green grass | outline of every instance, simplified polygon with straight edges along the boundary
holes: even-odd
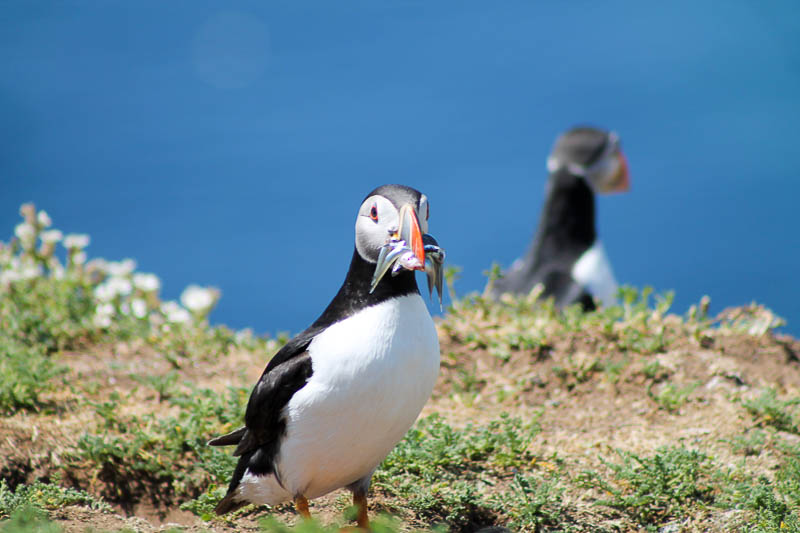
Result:
[[[567,517],[562,501],[565,490],[565,486],[561,483],[557,475],[545,475],[538,473],[523,474],[515,473],[511,484],[510,489],[496,496],[495,501],[509,518],[508,527],[513,531],[517,530],[526,531],[537,531],[544,527],[552,527],[565,526],[564,522]]]
[[[7,520],[0,522],[0,533],[59,533],[63,531],[61,527],[49,519],[45,511],[34,506],[24,506],[15,510]]]
[[[775,389],[768,388],[756,399],[743,401],[742,404],[745,408],[754,418],[759,425],[763,427],[772,427],[778,430],[796,434],[799,432],[795,416],[791,411],[794,408],[800,403],[800,399],[796,398],[785,401],[778,399]]]
[[[630,452],[618,451],[619,463],[601,460],[610,472],[607,476],[594,471],[585,471],[582,477],[582,483],[585,487],[599,489],[610,497],[599,500],[598,504],[607,506],[623,512],[643,527],[655,526],[688,515],[692,506],[709,504],[713,499],[713,490],[710,478],[712,467],[710,458],[701,452],[680,447],[659,448],[652,457],[643,457]]]
[[[334,523],[334,524],[325,525],[315,520],[303,521],[294,526],[289,526],[271,517],[267,517],[259,520],[259,529],[265,533],[341,533],[343,530],[341,524]],[[396,519],[388,515],[382,514],[371,519],[370,524],[372,533],[399,533],[405,530],[400,522]],[[442,527],[422,530],[415,529],[410,531],[410,533],[420,533],[424,531],[432,533],[447,533],[447,529]],[[349,517],[342,516],[344,522],[349,521]]]
[[[668,376],[668,372],[658,360],[652,360],[647,363],[644,367],[642,371],[643,375],[649,379],[657,382],[662,381]]]
[[[658,404],[660,408],[672,413],[677,412],[682,406],[686,404],[691,393],[695,391],[701,383],[692,383],[685,386],[681,386],[670,383],[665,383],[657,393],[653,392],[654,386],[649,386],[647,390],[648,396]]]
[[[593,471],[585,471],[580,478],[580,484],[585,487],[599,490],[609,497],[599,499],[596,504],[610,507],[626,515],[646,530],[655,530],[660,526],[714,508],[746,511],[745,520],[749,531],[772,533],[800,531],[798,516],[800,492],[800,447],[785,445],[782,461],[773,480],[763,475],[753,476],[744,466],[723,468],[710,456],[700,451],[681,447],[662,447],[651,456],[645,457],[633,453],[618,451],[620,462],[602,461],[609,470],[603,474]]]
[[[800,509],[800,444],[783,444],[779,445],[783,455],[783,459],[775,475],[775,484],[778,492],[785,496],[791,507],[795,509]]]
[[[536,421],[528,422],[502,414],[500,418],[479,426],[468,424],[464,429],[457,429],[448,424],[440,415],[434,414],[420,420],[384,461],[376,476],[376,480],[397,475],[410,474],[432,481],[443,471],[455,474],[519,467],[532,460],[533,456],[528,449],[531,442],[540,429]]]
[[[97,338],[97,329],[91,323],[91,317],[94,311],[94,304],[91,285],[79,279],[34,278],[16,282],[8,286],[5,297],[0,298],[0,321],[4,324],[3,335],[30,346],[40,347],[48,353],[70,349]]]
[[[87,506],[94,509],[110,513],[111,509],[108,503],[102,501],[84,491],[61,486],[57,483],[46,483],[37,481],[29,485],[19,485],[12,491],[8,486],[5,480],[0,480],[0,518],[13,516],[18,511],[32,508],[41,511],[59,509],[65,506],[76,505]],[[37,515],[44,516],[40,511]]]
[[[734,453],[741,454],[747,456],[754,456],[758,455],[764,450],[767,438],[766,431],[755,429],[736,436],[730,439],[726,439]]]
[[[765,476],[752,476],[745,471],[740,470],[720,471],[715,477],[720,489],[715,499],[715,505],[724,509],[734,509],[748,511],[750,514],[748,522],[750,531],[769,533],[800,532],[800,523],[795,506],[794,511],[787,501],[786,495],[777,490],[774,484]]]
[[[48,407],[45,397],[57,388],[57,377],[62,375],[68,370],[65,366],[58,363],[48,356],[41,347],[34,345],[29,345],[0,333],[0,414],[9,415],[21,410],[35,411]]]
[[[373,485],[376,489],[407,501],[407,505],[420,519],[447,524],[451,530],[468,531],[480,525],[492,525],[502,513],[500,503],[489,496],[496,476],[513,476],[514,471],[527,467],[535,458],[528,448],[540,429],[536,421],[527,422],[505,415],[484,425],[468,425],[462,429],[454,428],[437,415],[432,415],[421,420],[392,451],[374,475]]]
[[[106,402],[96,404],[95,409],[100,418],[96,431],[88,432],[81,437],[69,466],[73,468],[87,469],[95,475],[112,482],[118,493],[106,495],[109,499],[129,498],[142,488],[142,484],[149,485],[148,491],[170,501],[198,495],[209,484],[226,482],[236,461],[227,450],[207,446],[206,441],[224,427],[231,427],[240,421],[249,388],[228,388],[227,394],[219,394],[211,390],[190,386],[179,389],[175,386],[165,393],[161,382],[154,387],[165,407],[177,407],[176,415],[149,414],[120,416],[120,405],[124,400],[116,395]]]

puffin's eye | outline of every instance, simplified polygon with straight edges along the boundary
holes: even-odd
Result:
[[[377,207],[378,206],[374,205],[371,208],[370,213],[370,217],[373,221],[377,222],[378,220],[378,214]]]

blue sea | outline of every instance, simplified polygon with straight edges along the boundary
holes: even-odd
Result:
[[[527,248],[540,213],[546,177],[545,159],[556,134],[573,125],[587,123],[617,130],[630,164],[632,183],[630,193],[598,198],[599,231],[620,282],[677,291],[673,310],[681,313],[707,293],[714,312],[756,300],[788,320],[786,331],[800,335],[800,171],[800,4],[795,1],[557,2],[195,2],[38,2],[4,1],[0,34],[0,241],[11,238],[21,203],[31,201],[48,212],[59,230],[91,234],[90,257],[135,258],[140,270],[160,275],[166,298],[176,298],[188,283],[217,286],[223,295],[211,321],[262,332],[299,331],[316,318],[342,283],[352,254],[355,214],[365,194],[382,183],[404,183],[424,191],[431,200],[430,231],[448,251],[448,263],[464,268],[455,288],[460,295],[483,289],[491,262],[508,265]]]

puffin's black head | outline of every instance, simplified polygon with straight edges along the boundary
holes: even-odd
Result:
[[[623,192],[629,190],[629,178],[627,162],[621,150],[619,138],[615,132],[582,126],[568,130],[557,138],[547,162],[548,170],[552,173],[564,168],[574,175],[584,177],[597,192],[607,193],[614,192]]]
[[[355,238],[356,248],[361,257],[368,262],[377,263],[382,247],[392,240],[405,242],[419,261],[418,265],[407,270],[424,270],[425,255],[422,234],[427,233],[429,210],[427,196],[414,189],[401,185],[384,185],[373,190],[362,203],[358,213],[355,229]]]
[[[441,303],[443,280],[442,272],[445,253],[436,240],[428,233],[429,203],[425,195],[414,189],[401,185],[384,185],[372,191],[363,202],[359,210],[355,227],[355,244],[357,252],[362,259],[376,265],[371,284],[370,293],[374,290],[390,269],[393,276],[402,271],[424,270],[427,274],[429,290],[436,288]]]

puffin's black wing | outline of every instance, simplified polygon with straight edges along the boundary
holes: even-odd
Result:
[[[282,410],[293,394],[305,384],[312,372],[310,357],[306,350],[318,331],[314,328],[310,328],[292,339],[277,352],[269,362],[261,377],[251,392],[245,415],[245,426],[237,429],[230,433],[212,439],[207,443],[212,446],[238,445],[233,455],[239,456],[279,437],[283,426],[279,421]]]
[[[528,294],[536,284],[541,283],[545,288],[540,298],[544,299],[552,297],[557,308],[562,308],[575,303],[580,303],[585,311],[595,310],[595,306],[592,295],[579,283],[560,265],[552,265],[541,267],[532,272],[525,269],[520,263],[513,267],[501,278],[493,281],[492,292],[495,298],[506,292],[518,294]]]
[[[535,274],[527,264],[522,260],[517,260],[501,277],[493,281],[491,290],[492,294],[495,299],[499,298],[501,294],[506,293],[521,294],[529,292],[537,282]]]
[[[310,355],[306,350],[319,329],[310,328],[291,340],[271,359],[258,382],[251,393],[245,415],[245,426],[225,435],[210,440],[208,444],[214,446],[237,445],[233,455],[241,456],[232,476],[226,497],[215,508],[216,514],[223,514],[243,506],[247,502],[235,501],[235,490],[247,470],[258,475],[275,474],[274,461],[287,425],[282,411],[293,395],[306,384],[313,372]]]

